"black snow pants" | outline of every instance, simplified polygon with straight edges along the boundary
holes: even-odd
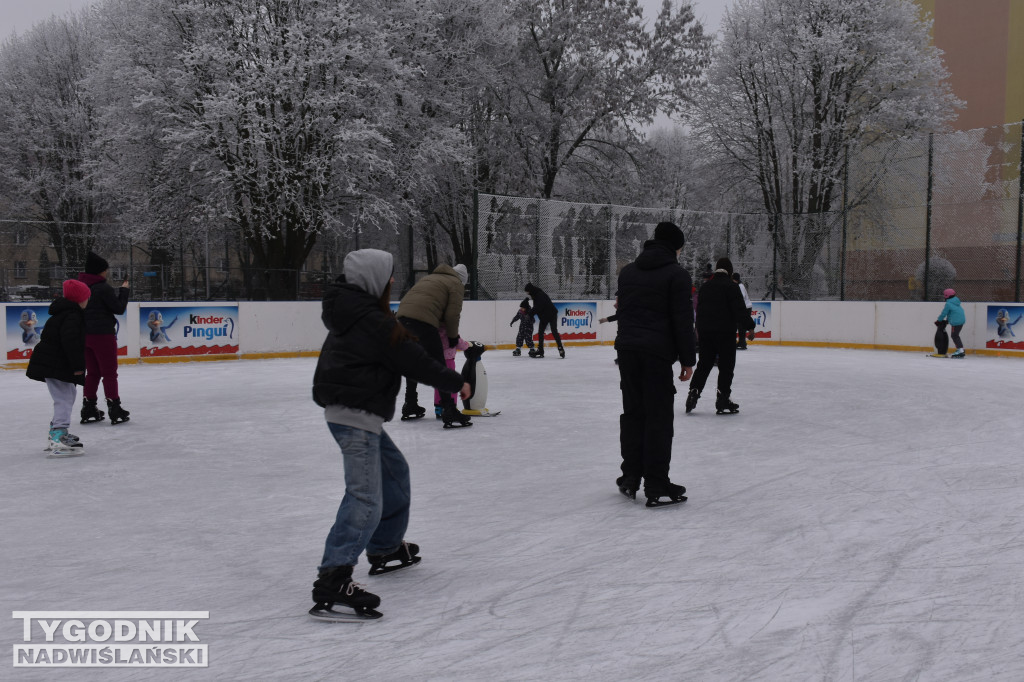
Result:
[[[620,417],[620,445],[622,460],[621,468],[623,475],[638,480],[643,479],[645,490],[663,490],[670,481],[669,474],[674,426],[674,397],[676,390],[673,383],[673,364],[644,352],[621,350],[617,353],[624,413]]]
[[[736,342],[735,331],[731,330],[726,331],[708,330],[699,330],[700,345],[698,363],[690,382],[690,389],[703,390],[717,358],[718,368],[718,377],[717,388],[723,398],[730,397],[736,361]]]

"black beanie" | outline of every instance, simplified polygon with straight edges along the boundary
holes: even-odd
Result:
[[[733,265],[730,259],[726,257],[717,259],[719,260],[716,263],[716,270],[724,270],[731,276],[733,272]]]
[[[107,261],[98,255],[91,251],[89,251],[86,258],[85,271],[88,274],[98,275],[109,268],[109,265]]]
[[[678,250],[684,247],[685,241],[685,236],[679,227],[673,223],[669,222],[661,222],[657,224],[654,233],[654,239],[667,242],[673,250]]]

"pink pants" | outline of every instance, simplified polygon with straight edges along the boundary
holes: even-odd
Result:
[[[117,342],[115,334],[87,334],[86,339],[85,357],[86,361],[86,372],[83,397],[92,400],[96,400],[101,377],[105,396],[108,400],[119,398],[117,375],[118,366],[117,355]]]

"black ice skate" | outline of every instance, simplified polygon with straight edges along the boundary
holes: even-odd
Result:
[[[685,495],[686,490],[685,486],[669,483],[663,488],[645,488],[645,495],[647,498],[646,507],[652,508],[675,505],[685,502],[688,498]],[[666,501],[661,498],[668,498]]]
[[[423,418],[426,412],[425,408],[423,408],[416,404],[404,403],[402,409],[402,413],[401,420],[404,421]]]
[[[530,358],[543,358],[544,354],[543,350],[531,349],[528,354]]]
[[[121,402],[119,398],[112,399],[107,399],[107,403],[111,424],[115,425],[120,423],[129,421],[130,412],[126,410],[121,406]]]
[[[97,409],[97,399],[91,399],[83,398],[83,401],[80,415],[81,419],[80,423],[83,424],[104,420],[105,416],[105,412]]]
[[[413,543],[408,543],[403,541],[400,547],[395,551],[385,555],[375,555],[367,554],[367,559],[370,563],[369,575],[379,575],[403,569],[414,565],[420,562],[419,546]]]
[[[620,476],[616,481],[618,489],[627,499],[635,500],[637,492],[639,488],[639,480],[631,477],[624,476]]]
[[[728,395],[724,395],[718,393],[716,404],[716,414],[731,414],[738,413],[739,409],[738,405],[730,400]]]
[[[441,418],[443,424],[443,428],[447,429],[457,427],[467,427],[472,425],[470,416],[462,414],[454,403],[444,406]]]
[[[696,406],[702,390],[694,388],[689,389],[685,403],[686,413],[690,413]]]
[[[352,580],[353,566],[338,566],[320,574],[313,585],[312,596],[315,603],[308,613],[315,618],[336,622],[356,622],[380,618],[383,614],[375,610],[380,604],[380,598],[364,589]],[[334,610],[336,605],[346,608],[341,610]]]
[[[513,357],[519,357],[522,355],[521,348],[515,348],[512,353]]]
[[[561,359],[565,359],[565,350],[563,347],[559,347],[558,350]]]

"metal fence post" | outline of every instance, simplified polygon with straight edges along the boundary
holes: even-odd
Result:
[[[1018,169],[1019,175],[1018,209],[1017,224],[1015,278],[1015,302],[1021,302],[1022,255],[1022,243],[1024,235],[1024,119],[1021,122],[1021,143],[1020,160]]]
[[[848,206],[848,197],[849,145],[844,145],[844,166],[842,204],[842,238],[840,260],[840,300],[845,301],[845,277],[847,246]]]
[[[478,259],[479,221],[479,194],[478,190],[473,190],[472,251],[472,261],[470,273],[471,300],[478,300],[479,277],[478,272]]]
[[[923,281],[924,289],[922,297],[923,302],[928,300],[931,239],[932,207],[933,197],[933,133],[929,133],[928,140],[928,164],[927,187],[926,212],[926,232],[924,262],[924,270]]]
[[[771,296],[771,300],[776,300],[776,293],[778,280],[777,265],[777,247],[778,241],[777,234],[779,227],[779,213],[777,212],[772,214],[772,273]]]
[[[617,288],[617,247],[614,212],[614,207],[610,204],[608,205],[609,213],[609,248],[608,271],[608,280],[607,293],[610,299],[613,297],[613,293]]]

